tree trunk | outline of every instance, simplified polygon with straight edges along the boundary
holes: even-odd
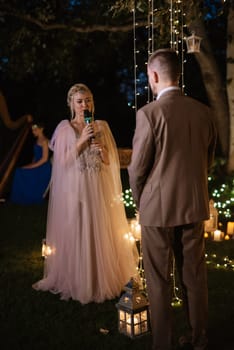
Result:
[[[227,30],[227,50],[226,48],[227,56],[227,92],[229,108],[230,122],[230,133],[229,152],[228,165],[227,169],[229,173],[234,172],[234,78],[233,80],[234,74],[234,10],[232,6],[230,6],[228,15]]]
[[[213,54],[211,46],[208,38],[206,32],[203,21],[198,18],[198,19],[190,24],[189,28],[191,31],[195,31],[197,35],[202,37],[201,45],[201,49],[199,53],[195,53],[197,61],[200,67],[202,75],[210,105],[213,111],[214,118],[216,122],[218,133],[218,139],[221,150],[223,156],[227,157],[229,149],[229,113],[227,100],[226,89],[225,83],[222,78]]]

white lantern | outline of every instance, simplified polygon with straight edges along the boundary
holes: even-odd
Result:
[[[148,302],[146,298],[143,294],[139,292],[139,287],[136,281],[132,278],[125,286],[125,293],[121,297],[119,301],[116,305],[118,310],[118,314],[119,332],[125,334],[131,338],[135,338],[150,332],[149,307]]]
[[[200,52],[200,46],[202,38],[198,36],[196,36],[194,31],[193,31],[191,36],[187,37],[186,36],[187,53],[191,53]]]

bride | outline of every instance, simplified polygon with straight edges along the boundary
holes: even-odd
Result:
[[[123,236],[129,231],[122,198],[122,192],[118,154],[115,142],[107,122],[100,120],[92,120],[90,124],[85,124],[84,111],[88,111],[93,117],[94,109],[93,96],[89,88],[83,84],[75,84],[68,92],[67,102],[71,112],[71,121],[65,120],[61,121],[55,130],[49,146],[54,153],[51,185],[47,221],[46,243],[51,247],[51,253],[45,260],[44,278],[32,286],[36,289],[60,294],[62,299],[67,299],[71,298],[85,304],[91,302],[100,302],[117,297],[131,277],[136,275],[137,259],[137,247]]]

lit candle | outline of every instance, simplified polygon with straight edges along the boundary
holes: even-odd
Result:
[[[46,256],[48,256],[52,254],[52,251],[51,247],[47,245],[46,247],[46,251],[45,249]]]
[[[46,243],[46,239],[43,239],[42,242],[42,257],[47,258],[47,256],[51,255],[52,253],[52,248],[48,245]]]
[[[45,254],[46,248],[46,241],[44,238],[42,241],[42,257],[45,257],[46,253]]]
[[[222,232],[219,230],[215,230],[214,233],[214,240],[217,241],[221,241],[222,236]]]
[[[234,222],[228,222],[227,225],[227,234],[229,235],[233,235],[234,233]]]
[[[134,335],[139,335],[141,332],[139,321],[139,317],[138,316],[134,316],[133,319]],[[130,336],[131,334],[131,329],[132,319],[130,316],[127,320],[127,332]]]

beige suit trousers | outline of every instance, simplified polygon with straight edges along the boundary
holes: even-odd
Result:
[[[143,258],[151,316],[151,323],[153,342],[153,350],[170,350],[173,342],[172,335],[173,313],[171,304],[172,298],[172,260],[174,255],[178,275],[180,279],[180,287],[182,291],[183,301],[183,306],[187,315],[188,326],[192,336],[191,341],[193,345],[194,349],[202,350],[206,348],[207,341],[205,333],[207,324],[208,304],[207,277],[205,258],[205,254],[203,222],[193,224],[189,224],[181,226],[166,228],[142,226],[142,242]]]

